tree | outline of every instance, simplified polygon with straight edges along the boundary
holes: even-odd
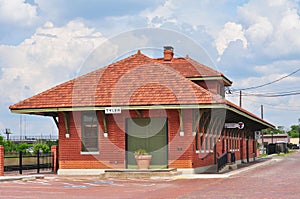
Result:
[[[13,144],[15,143],[9,140],[5,140],[7,141],[4,141],[4,148],[5,152],[16,152],[17,150],[17,148],[15,144]]]
[[[50,148],[47,144],[43,142],[38,142],[40,143],[36,143],[33,145],[33,149],[34,153],[37,153],[38,151],[46,153],[50,152]]]
[[[273,134],[271,133],[276,134],[285,134],[286,132],[284,128],[286,127],[283,126],[278,126],[274,129],[266,129],[262,131],[264,134]]]
[[[0,135],[0,145],[4,145],[4,140],[3,136]]]
[[[299,126],[297,125],[292,125],[290,128],[292,129],[287,132],[290,137],[293,138],[299,138]]]
[[[22,143],[18,144],[16,148],[17,148],[17,151],[22,151],[22,153],[26,153],[29,145],[26,143]]]

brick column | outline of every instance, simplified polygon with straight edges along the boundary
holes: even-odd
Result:
[[[56,172],[57,172],[58,168],[58,146],[51,146],[51,151],[53,155],[53,170],[51,171]]]
[[[0,145],[0,176],[4,176],[4,147]]]

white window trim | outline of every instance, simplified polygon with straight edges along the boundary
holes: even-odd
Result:
[[[99,151],[91,152],[85,152],[81,151],[80,154],[83,155],[98,155],[101,153]]]

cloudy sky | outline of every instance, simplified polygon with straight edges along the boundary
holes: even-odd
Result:
[[[57,130],[52,119],[34,116],[22,116],[10,113],[8,106],[58,84],[76,77],[87,57],[102,43],[113,38],[117,38],[125,32],[148,28],[171,31],[183,35],[196,43],[208,54],[215,68],[223,73],[234,82],[230,94],[226,94],[228,99],[238,104],[239,98],[239,89],[243,92],[242,103],[243,107],[255,114],[260,116],[260,106],[264,105],[264,118],[276,126],[284,126],[288,128],[293,124],[297,124],[300,117],[300,67],[300,0],[201,0],[154,0],[150,1],[130,0],[71,0],[0,0],[0,107],[0,131],[3,135],[5,128],[10,128],[14,135],[55,135]],[[163,48],[160,46],[151,46],[155,48]],[[114,52],[107,50],[106,54]],[[168,44],[173,45],[170,39]]]

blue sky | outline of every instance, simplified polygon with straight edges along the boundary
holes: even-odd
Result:
[[[32,116],[22,116],[10,113],[8,106],[76,76],[89,54],[103,42],[124,35],[124,32],[147,28],[167,30],[185,36],[201,47],[207,53],[216,69],[222,72],[234,82],[232,88],[237,90],[227,95],[228,99],[238,104],[238,89],[262,85],[282,78],[282,80],[260,88],[242,91],[248,96],[243,96],[243,107],[257,115],[260,115],[260,105],[264,105],[264,118],[275,125],[289,127],[293,124],[297,124],[300,117],[300,95],[292,94],[300,91],[300,72],[288,75],[300,68],[300,0],[245,0],[241,1],[229,0],[157,0],[149,1],[131,0],[125,1],[109,0],[75,0],[71,1],[63,0],[0,0],[0,89],[1,93],[0,132],[4,132],[5,128],[10,128],[13,134],[42,135],[56,134],[57,130],[52,120],[48,118]],[[290,93],[293,95],[275,97],[258,96],[262,94],[283,95]],[[142,38],[131,38],[138,43],[143,44]],[[148,52],[150,56],[158,53]],[[107,51],[112,56],[114,51]],[[153,46],[158,49],[163,46]],[[203,62],[199,56],[198,62]],[[171,46],[173,41],[168,41]]]

